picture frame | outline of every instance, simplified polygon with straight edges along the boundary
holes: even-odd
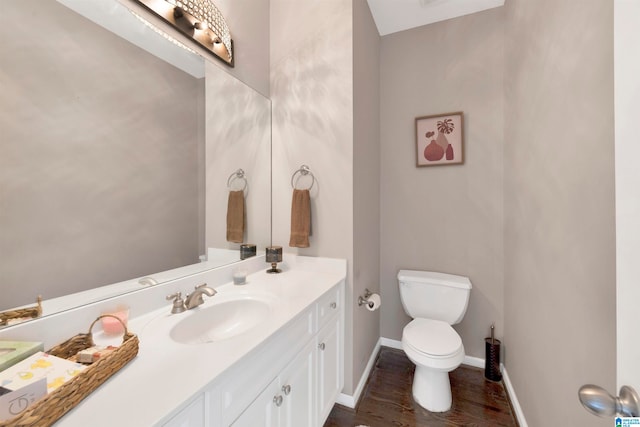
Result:
[[[463,112],[448,113],[418,117],[415,118],[416,136],[416,167],[460,164],[464,163],[463,125],[464,123]]]

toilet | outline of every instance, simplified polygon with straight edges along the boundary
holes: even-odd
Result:
[[[451,326],[461,322],[467,309],[472,284],[467,277],[434,272],[407,270],[399,270],[398,278],[401,301],[405,312],[414,319],[403,328],[402,347],[406,355],[416,366],[414,375],[412,392],[415,400],[422,407],[433,412],[444,412],[449,410],[452,404],[451,389],[448,373],[458,367],[464,359],[465,355],[461,338]]]

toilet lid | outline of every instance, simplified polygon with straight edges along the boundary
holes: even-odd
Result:
[[[450,355],[456,352],[461,348],[462,344],[461,338],[449,324],[443,321],[427,319],[414,319],[403,329],[404,341],[417,351],[426,354],[436,356],[445,356]]]

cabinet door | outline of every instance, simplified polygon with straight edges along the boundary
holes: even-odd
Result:
[[[204,396],[199,396],[196,400],[163,425],[163,427],[202,427],[205,425],[204,414]]]
[[[318,335],[318,411],[318,415],[319,425],[322,425],[328,416],[342,388],[342,380],[340,341],[340,321],[338,316],[328,322]]]
[[[284,398],[280,390],[279,378],[275,378],[266,388],[232,424],[233,427],[277,427],[280,425],[279,416],[280,407],[284,404]]]
[[[284,403],[281,409],[280,425],[283,427],[311,427],[316,425],[316,421],[315,403],[316,399],[315,388],[315,342],[312,340],[280,375],[280,382],[281,386],[280,391],[284,398]]]

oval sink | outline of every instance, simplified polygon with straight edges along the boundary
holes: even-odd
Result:
[[[174,341],[185,344],[199,344],[215,342],[231,338],[249,331],[268,318],[271,308],[270,303],[266,300],[245,297],[241,298],[218,302],[205,308],[198,308],[186,318],[179,321],[170,331],[170,336]]]

